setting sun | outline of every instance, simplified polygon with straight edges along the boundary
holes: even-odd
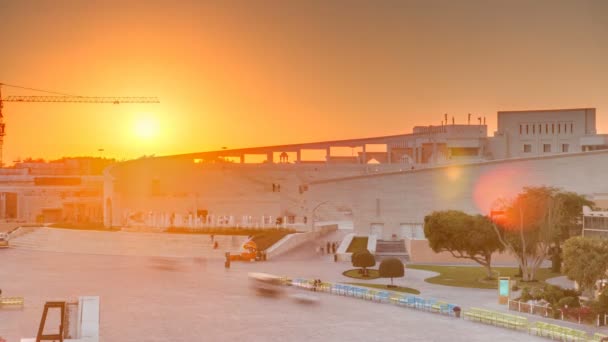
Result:
[[[159,132],[159,126],[158,121],[156,118],[149,116],[144,116],[146,117],[141,117],[136,120],[134,129],[135,131],[135,135],[139,138],[148,139],[153,138],[157,136]]]

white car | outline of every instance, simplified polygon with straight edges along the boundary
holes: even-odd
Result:
[[[270,274],[262,273],[248,273],[251,288],[255,290],[258,294],[266,296],[279,296],[284,293],[283,282],[281,277],[275,276]]]

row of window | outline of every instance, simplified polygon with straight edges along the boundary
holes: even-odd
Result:
[[[543,144],[543,152],[546,153],[551,153],[552,151],[552,145],[550,144]],[[526,153],[531,153],[532,151],[532,144],[524,144],[523,147],[523,152]],[[569,144],[561,144],[561,152],[569,152]]]
[[[519,134],[522,135],[526,134],[527,135],[543,134],[543,127],[544,129],[544,134],[558,134],[573,133],[573,123],[553,123],[549,124],[549,123],[542,124],[541,122],[537,124],[519,124]]]

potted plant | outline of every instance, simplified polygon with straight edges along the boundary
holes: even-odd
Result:
[[[453,309],[453,311],[455,315],[456,318],[460,318],[461,310],[462,309],[458,306],[455,306]]]

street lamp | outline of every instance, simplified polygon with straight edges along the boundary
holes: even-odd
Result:
[[[312,214],[311,221],[312,224],[311,231],[314,231],[315,227],[315,211],[322,205],[330,201],[323,201],[315,206],[312,210]]]

